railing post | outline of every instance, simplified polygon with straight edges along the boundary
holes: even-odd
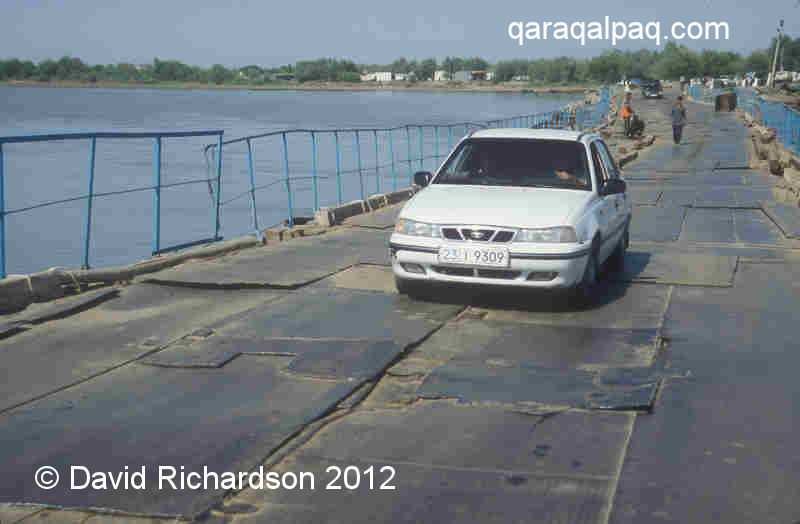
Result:
[[[452,126],[448,126],[448,153],[453,147],[453,130]]]
[[[380,194],[380,188],[379,155],[378,137],[377,130],[373,130],[374,139],[375,147],[375,161],[376,183],[376,194]]]
[[[439,127],[434,125],[434,170],[439,162]]]
[[[316,136],[314,131],[311,131],[312,147],[312,174],[313,196],[313,211],[315,214],[319,207],[318,194],[317,160],[316,143]]]
[[[339,144],[338,131],[334,131],[335,144],[336,156],[336,176],[337,180],[338,200],[338,204],[341,205],[343,201],[342,190],[341,175],[340,149]]]
[[[262,239],[262,234],[259,230],[257,214],[256,200],[255,195],[255,177],[254,162],[251,141],[248,137],[246,141],[248,150],[248,157],[249,175],[250,183],[251,205],[253,228],[258,238]]]
[[[223,136],[222,132],[218,136],[218,140],[217,147],[218,151],[216,171],[217,184],[216,193],[217,199],[215,209],[215,232],[214,239],[217,240],[220,236],[221,223],[220,218],[221,194],[222,161],[223,153]]]
[[[160,251],[160,201],[161,179],[161,137],[156,137],[154,141],[154,174],[153,219],[153,227],[152,250],[154,255]]]
[[[89,170],[88,190],[87,205],[85,223],[85,236],[83,258],[83,269],[89,269],[89,255],[91,232],[92,213],[93,193],[94,176],[95,166],[96,140],[96,136],[90,139]]]
[[[784,121],[784,127],[783,140],[785,146],[791,149],[791,121],[790,123],[791,112],[788,106],[784,105],[784,114],[785,112]]]
[[[282,149],[284,162],[285,180],[288,202],[288,226],[293,227],[293,209],[291,189],[290,176],[288,158],[288,151],[286,133],[282,133]]]
[[[392,131],[391,129],[387,131],[388,144],[389,148],[389,154],[391,159],[392,177],[392,183],[393,191],[397,191],[397,183],[396,168],[393,151],[393,144]]]
[[[409,126],[406,126],[406,137],[408,153],[409,177],[409,184],[413,184],[413,167],[411,147],[410,138],[410,130]]]
[[[4,162],[3,145],[0,141],[0,279],[6,278],[5,243],[5,212],[4,189]]]
[[[800,129],[798,129],[796,135],[796,137],[794,147],[795,154],[800,154]],[[800,119],[796,118],[799,116],[795,113],[794,118],[796,122]]]
[[[361,200],[365,200],[365,194],[363,181],[361,159],[361,154],[359,132],[357,129],[355,132],[355,146],[356,152],[357,168],[359,179],[360,188]]]
[[[419,133],[419,151],[420,155],[419,162],[419,167],[421,171],[424,170],[424,144],[423,127],[419,125],[418,129]]]

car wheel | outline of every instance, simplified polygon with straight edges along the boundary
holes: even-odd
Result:
[[[399,277],[395,277],[395,284],[397,289],[400,294],[404,294],[412,298],[420,296],[420,288],[418,283],[408,279],[404,279]]]
[[[608,264],[609,269],[614,272],[621,272],[624,268],[625,253],[629,243],[629,231],[627,226],[617,246],[611,256],[609,257]]]
[[[599,268],[596,245],[594,245],[587,261],[586,267],[582,278],[576,289],[576,300],[582,305],[589,303],[593,296],[597,287]]]

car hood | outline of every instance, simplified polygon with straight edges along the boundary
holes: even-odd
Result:
[[[565,225],[571,225],[566,221],[593,198],[592,191],[580,190],[541,188],[461,186],[457,185],[435,184],[422,190],[410,200],[402,210],[400,217],[423,222],[441,224],[486,225],[506,227],[538,228]]]

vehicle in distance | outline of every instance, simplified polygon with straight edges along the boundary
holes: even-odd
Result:
[[[648,81],[641,83],[641,89],[642,95],[646,98],[663,98],[663,91],[661,83],[659,80],[654,80],[652,81]]]
[[[607,146],[599,135],[572,131],[540,129],[488,129],[475,132],[459,142],[435,175],[428,172],[415,173],[414,182],[424,187],[402,208],[390,239],[390,255],[397,288],[402,293],[413,294],[434,282],[512,286],[534,288],[559,288],[575,290],[583,299],[591,296],[602,266],[607,263],[620,269],[628,245],[632,206],[619,170]]]

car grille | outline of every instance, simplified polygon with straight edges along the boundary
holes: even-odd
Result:
[[[442,228],[442,234],[446,239],[451,240],[463,240],[463,239],[457,229],[453,228]]]
[[[521,271],[506,270],[502,269],[466,268],[442,266],[433,266],[432,269],[436,272],[445,275],[463,277],[473,277],[501,279],[508,280],[512,280],[517,278],[521,275]]]
[[[470,268],[461,268],[441,266],[433,266],[432,269],[436,272],[445,275],[451,276],[470,277],[474,277],[474,269]]]
[[[490,228],[443,227],[441,231],[444,238],[450,240],[465,241],[478,241],[498,243],[506,243],[511,241],[514,236],[515,231]]]

